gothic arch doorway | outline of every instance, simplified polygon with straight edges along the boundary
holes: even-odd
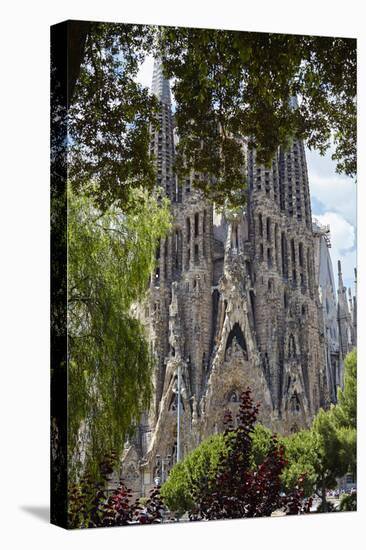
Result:
[[[228,349],[232,346],[233,342],[239,346],[243,352],[246,359],[247,359],[248,354],[247,349],[247,347],[244,335],[240,326],[238,322],[236,322],[230,332],[228,336],[226,344],[225,353],[226,353]]]

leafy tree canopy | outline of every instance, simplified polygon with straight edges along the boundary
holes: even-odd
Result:
[[[356,374],[357,362],[356,349],[346,356],[345,363],[345,379],[344,390],[339,391],[337,404],[327,411],[320,409],[314,420],[310,430],[305,430],[288,437],[282,438],[281,442],[284,446],[288,464],[283,474],[283,480],[287,488],[293,487],[297,480],[300,473],[305,474],[305,491],[309,496],[314,490],[320,492],[323,502],[323,510],[326,509],[325,491],[335,487],[337,483],[337,478],[341,477],[348,472],[355,472],[357,459],[356,446],[357,437],[356,428]]]
[[[316,148],[322,153],[328,148],[333,135],[336,147],[334,158],[338,161],[337,170],[353,176],[356,170],[356,41],[351,39],[215,30],[164,27],[161,31],[160,45],[167,76],[176,78],[173,88],[177,104],[176,119],[180,137],[179,149],[186,166],[214,177],[214,190],[222,191],[224,197],[229,189],[242,189],[244,153],[239,137],[249,138],[249,145],[255,144],[259,162],[269,165],[279,145],[286,147],[292,138],[305,139],[309,147]],[[299,99],[297,109],[290,100],[293,96]]]
[[[86,465],[96,474],[105,455],[113,451],[119,456],[126,436],[143,411],[148,408],[151,395],[151,371],[153,363],[142,325],[130,312],[131,304],[142,299],[147,289],[148,278],[154,266],[157,241],[169,229],[169,213],[165,201],[160,205],[145,192],[134,191],[129,199],[134,205],[133,213],[125,215],[112,206],[102,213],[95,208],[90,198],[76,195],[69,188],[68,201],[68,325],[69,382],[68,391],[69,415],[69,455],[73,474]]]
[[[334,138],[336,149],[334,155],[338,171],[352,176],[356,172],[356,41],[352,39],[233,31],[93,23],[86,28],[79,22],[70,22],[74,30],[79,26],[81,31],[72,33],[76,60],[82,60],[80,71],[73,69],[74,86],[70,112],[70,129],[73,150],[71,176],[79,176],[79,186],[93,179],[99,183],[93,190],[102,209],[116,199],[124,206],[128,197],[126,186],[143,186],[150,190],[155,180],[152,160],[148,155],[149,124],[156,124],[157,101],[136,82],[137,67],[146,54],[160,56],[167,76],[175,79],[174,90],[176,105],[175,119],[180,140],[178,149],[177,170],[182,175],[187,169],[205,176],[194,184],[220,203],[227,199],[234,205],[243,202],[245,150],[243,139],[249,139],[249,146],[255,144],[259,161],[268,165],[279,146],[286,147],[294,137],[306,140],[308,146],[324,153]],[[300,103],[296,109],[289,100],[296,95]]]
[[[182,461],[178,463],[172,468],[167,481],[162,487],[161,494],[169,509],[182,513],[186,511],[191,511],[195,508],[194,491],[196,484],[202,485],[207,484],[214,479],[217,474],[221,456],[227,456],[228,450],[227,439],[227,435],[222,434],[218,434],[210,437],[205,440]]]
[[[304,488],[306,496],[310,496],[313,494],[317,484],[317,474],[320,463],[320,457],[317,451],[314,434],[309,430],[299,432],[288,437],[280,438],[285,449],[285,453],[288,463],[283,473],[282,478],[286,490],[291,489],[297,482],[300,475],[305,475],[305,481]]]
[[[326,511],[328,507],[326,500],[326,490],[336,487],[338,478],[349,472],[355,472],[356,466],[356,351],[352,351],[345,359],[345,380],[344,389],[339,392],[339,402],[328,411],[320,410],[314,419],[311,429],[302,431],[286,437],[277,437],[275,447],[272,432],[257,422],[249,435],[251,442],[247,447],[246,467],[254,471],[274,452],[274,448],[278,450],[283,446],[285,459],[280,475],[282,488],[288,494],[295,490],[301,478],[304,494],[309,497],[316,492],[322,497],[322,510]],[[197,494],[207,492],[219,475],[222,462],[228,460],[236,438],[235,432],[229,430],[224,434],[218,434],[205,440],[181,462],[174,466],[161,492],[170,509],[183,513],[185,511],[194,511],[197,504]]]
[[[151,51],[152,45],[153,27],[104,23],[92,23],[87,28],[86,39],[83,34],[84,28],[82,24],[76,36],[75,41],[84,39],[83,53],[80,58],[79,75],[72,89],[73,95],[69,110],[70,156],[70,177],[75,190],[86,189],[103,211],[113,203],[126,210],[129,206],[130,188],[144,188],[150,191],[156,181],[154,167],[149,156],[149,125],[156,122],[158,100],[136,81],[136,77],[139,65],[147,51]],[[79,22],[70,22],[72,29],[78,28]],[[90,188],[89,181],[94,181],[94,185]]]
[[[193,511],[195,507],[194,492],[197,484],[202,487],[212,482],[217,474],[222,457],[227,457],[232,440],[236,436],[230,431],[225,434],[219,434],[213,435],[207,438],[182,461],[178,463],[172,468],[167,481],[162,487],[161,494],[170,509],[182,513],[188,510]],[[250,435],[252,442],[250,452],[250,463],[252,468],[262,464],[272,448],[272,432],[261,424],[257,423]]]
[[[282,482],[281,474],[286,466],[282,446],[272,432],[260,424],[255,424],[258,408],[252,404],[249,390],[242,394],[240,413],[238,417],[239,424],[237,428],[233,428],[230,415],[226,414],[227,429],[225,433],[212,436],[206,439],[181,462],[174,466],[161,490],[161,494],[168,508],[181,514],[187,511],[192,519],[214,519],[234,517],[247,517],[269,515],[278,508],[286,508],[289,513],[298,513],[300,509],[300,496],[302,492],[296,483],[291,487],[287,496],[281,495]]]
[[[344,390],[339,389],[338,394],[338,401],[337,406],[334,410],[335,418],[339,426],[348,427],[356,429],[357,425],[357,354],[355,349],[346,356],[344,363]]]

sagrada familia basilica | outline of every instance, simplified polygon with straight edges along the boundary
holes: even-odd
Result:
[[[230,408],[234,418],[238,410],[240,392],[250,386],[254,401],[260,403],[260,422],[282,435],[308,427],[320,407],[328,408],[337,398],[337,388],[343,384],[343,358],[356,344],[356,299],[343,285],[341,265],[338,261],[338,289],[336,293],[329,250],[330,244],[329,229],[312,219],[306,159],[303,143],[296,139],[288,150],[279,149],[270,169],[257,164],[255,150],[247,149],[247,202],[244,208],[234,213],[217,210],[214,204],[193,187],[194,174],[178,184],[173,169],[176,139],[169,82],[163,76],[161,64],[155,61],[152,89],[160,101],[160,126],[151,132],[151,151],[157,162],[157,184],[171,201],[172,230],[157,250],[157,268],[152,275],[147,301],[137,309],[157,361],[154,376],[155,397],[151,409],[143,416],[134,436],[126,445],[121,470],[122,477],[137,495],[146,495],[154,484],[164,482],[171,467],[210,435],[222,431],[224,411]]]

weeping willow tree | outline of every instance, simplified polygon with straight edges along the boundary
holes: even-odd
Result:
[[[141,323],[131,315],[131,304],[142,300],[147,290],[149,275],[154,267],[157,242],[169,229],[169,211],[167,203],[159,204],[145,192],[133,190],[133,194],[130,198],[130,208],[127,214],[111,206],[102,213],[96,208],[88,197],[73,194],[69,187],[68,202],[68,350],[69,363],[68,394],[68,415],[69,433],[68,448],[70,477],[75,480],[86,467],[96,477],[104,457],[113,453],[117,456],[121,453],[125,439],[143,411],[148,409],[152,391],[151,377],[153,362]]]

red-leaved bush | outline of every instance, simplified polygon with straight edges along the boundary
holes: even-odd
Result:
[[[251,437],[258,414],[258,405],[254,405],[251,396],[251,392],[249,388],[240,395],[241,402],[237,428],[233,428],[231,413],[227,410],[224,420],[226,427],[226,433],[234,432],[235,437],[228,439],[229,453],[221,458],[216,477],[208,483],[202,484],[197,483],[194,489],[194,499],[197,504],[196,510],[189,515],[191,520],[210,520],[221,519],[270,516],[275,511],[282,510],[287,514],[296,514],[309,512],[311,501],[304,501],[304,494],[302,489],[303,478],[299,479],[298,484],[294,491],[287,495],[282,492],[281,474],[287,463],[284,457],[284,450],[279,444],[275,434],[272,438],[271,447],[262,464],[253,468],[250,462],[252,441]]]
[[[103,489],[90,483],[90,478],[87,477],[82,481],[80,486],[75,486],[71,489],[69,497],[69,528],[121,526],[123,525],[144,524],[161,523],[167,515],[167,511],[160,496],[160,488],[157,487],[152,490],[148,499],[143,505],[139,499],[133,501],[131,491],[121,482],[119,486],[108,498]]]
[[[287,514],[309,513],[312,499],[304,500],[303,478],[300,478],[294,491],[289,494],[282,493],[281,475],[287,463],[284,454],[284,448],[279,445],[276,435],[272,436],[271,447],[262,464],[253,468],[251,461],[252,434],[258,414],[258,405],[254,405],[249,387],[240,397],[241,402],[237,428],[233,428],[231,413],[227,411],[224,419],[227,433],[232,432],[235,437],[228,438],[229,452],[221,457],[216,477],[210,481],[206,479],[195,483],[192,495],[196,504],[195,510],[189,513],[189,520],[207,520],[270,516],[274,511],[282,510]],[[133,502],[131,492],[122,481],[117,489],[107,496],[102,484],[93,483],[91,476],[85,476],[79,484],[71,487],[69,494],[69,528],[114,526],[157,523],[175,521],[174,516],[170,515],[160,494],[160,487],[153,488],[146,503],[139,499]],[[106,460],[101,466],[102,477],[111,473],[113,457]]]

